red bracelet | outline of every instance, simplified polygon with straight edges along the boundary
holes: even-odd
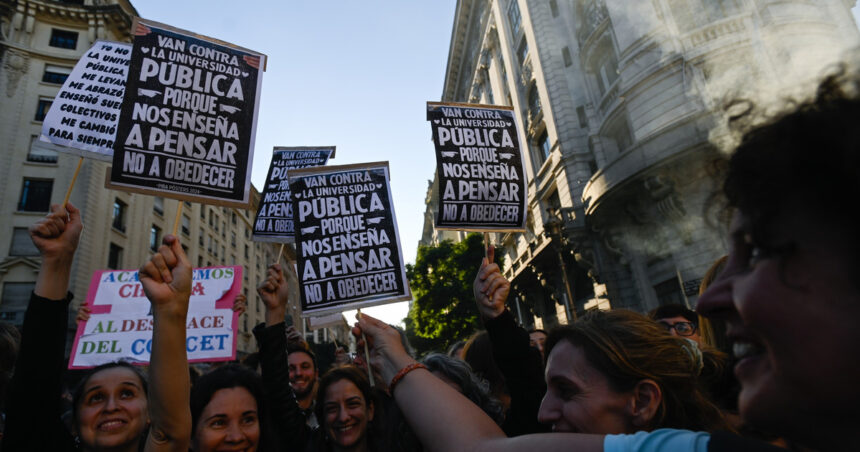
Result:
[[[416,362],[407,366],[403,368],[394,376],[389,385],[389,392],[393,397],[395,388],[399,381],[404,377],[410,372],[419,368],[428,369],[424,364]]]

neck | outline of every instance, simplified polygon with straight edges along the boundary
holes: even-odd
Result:
[[[368,446],[366,437],[364,437],[353,445],[348,447],[342,447],[335,444],[332,448],[333,452],[368,452]]]
[[[114,447],[99,447],[98,450],[95,449],[91,446],[81,444],[80,449],[85,452],[138,452],[140,444],[136,441],[128,444],[119,445]]]

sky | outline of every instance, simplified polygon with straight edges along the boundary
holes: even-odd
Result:
[[[274,146],[337,146],[336,155],[329,165],[382,161],[389,161],[393,196],[403,256],[406,262],[414,262],[418,242],[422,233],[427,186],[436,166],[430,127],[426,120],[426,101],[440,101],[454,14],[455,0],[407,1],[379,0],[361,1],[310,0],[266,1],[131,0],[141,17],[232,43],[268,55],[268,65],[264,74],[254,153],[252,183],[262,189]],[[363,310],[390,323],[400,323],[408,312],[406,302]]]
[[[338,1],[334,0],[279,1],[171,0],[132,0],[142,17],[235,44],[268,55],[268,66],[264,74],[254,154],[252,182],[258,189],[262,188],[274,146],[337,146],[336,158],[329,162],[333,165],[380,161],[389,161],[391,184],[403,256],[406,262],[414,262],[418,241],[421,237],[427,187],[435,168],[435,157],[425,111],[425,101],[439,101],[442,92],[456,0],[405,1],[401,0]],[[407,303],[403,302],[363,310],[390,323],[400,323],[407,313]],[[860,7],[853,8],[854,18],[860,22]],[[346,312],[350,321],[355,313]]]

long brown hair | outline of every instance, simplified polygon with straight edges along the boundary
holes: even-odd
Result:
[[[547,357],[559,342],[565,341],[582,348],[589,363],[606,377],[612,389],[617,392],[631,391],[637,383],[646,379],[653,380],[662,390],[662,399],[657,414],[646,429],[669,428],[712,431],[730,429],[719,410],[705,395],[704,386],[707,379],[720,373],[725,364],[725,355],[718,351],[708,349],[701,351],[694,342],[670,335],[654,321],[643,315],[632,311],[620,309],[609,311],[592,311],[573,324],[553,330],[547,340]]]

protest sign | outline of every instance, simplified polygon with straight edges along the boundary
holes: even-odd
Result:
[[[411,295],[408,287],[389,184],[388,162],[296,169],[289,172],[298,247],[296,267],[300,282],[302,317],[318,316],[322,314],[410,299]]]
[[[334,158],[335,146],[328,147],[275,147],[269,170],[263,190],[254,223],[253,234],[253,240],[267,242],[278,242],[291,243],[295,241],[295,232],[292,208],[292,204],[287,175],[288,170],[308,167],[325,165],[329,158]]]
[[[527,190],[521,151],[512,107],[427,102],[427,120],[431,122],[433,137],[437,155],[437,169],[439,199],[435,225],[437,229],[445,229],[504,232],[525,230]]]
[[[106,270],[94,272],[86,302],[92,312],[89,321],[79,323],[69,362],[69,369],[86,368],[121,359],[133,363],[145,364],[149,362],[151,350],[153,322],[149,301],[145,295],[136,270]],[[186,344],[189,362],[202,362],[235,360],[238,322],[238,313],[232,310],[234,298],[240,293],[242,278],[242,266],[197,268],[193,270],[192,290],[187,318]]]
[[[146,193],[211,204],[247,208],[249,204],[250,177],[260,92],[265,55],[161,24],[136,18],[134,26],[134,38],[125,98],[120,114],[109,188]]]
[[[112,159],[119,115],[124,95],[132,45],[128,44],[101,40],[96,42],[77,63],[63,84],[43,122],[40,140],[63,146],[59,150],[91,158],[108,161]]]
[[[341,312],[334,313],[318,317],[308,317],[308,328],[312,331],[325,328],[341,326],[349,326],[348,323]]]

